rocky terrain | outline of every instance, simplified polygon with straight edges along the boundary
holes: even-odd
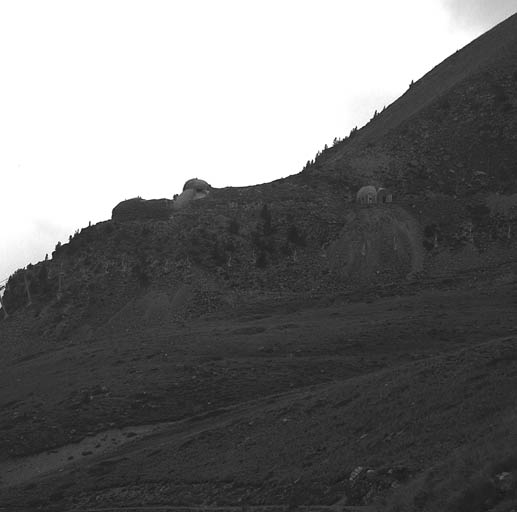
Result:
[[[8,510],[296,510],[485,511],[508,512],[517,506],[516,400],[517,322],[517,14],[441,63],[368,124],[319,154],[300,174],[254,187],[219,189],[175,212],[170,199],[132,199],[114,207],[112,219],[81,230],[56,248],[49,259],[16,272],[8,281],[0,323],[0,506]],[[356,190],[366,184],[389,186],[395,202],[368,206],[355,203]]]

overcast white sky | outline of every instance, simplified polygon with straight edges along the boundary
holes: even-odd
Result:
[[[110,218],[112,209],[119,201],[139,195],[145,198],[172,197],[187,179],[198,176],[217,187],[262,183],[299,172],[323,145],[366,123],[374,111],[392,102],[405,91],[410,81],[419,78],[446,57],[517,10],[517,0],[381,0],[361,1],[333,0],[84,0],[0,0],[0,282],[16,269],[41,260],[78,228]]]

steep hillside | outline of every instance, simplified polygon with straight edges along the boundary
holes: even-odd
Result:
[[[379,116],[374,122],[367,125],[360,133],[358,138],[363,142],[375,142],[438,100],[442,100],[452,89],[490,69],[494,70],[501,67],[511,67],[517,41],[517,14],[492,29],[459,51],[452,55],[416,82],[412,83],[408,91]]]
[[[351,137],[324,152],[306,172],[311,173],[335,171],[361,181],[367,179],[395,186],[401,194],[424,194],[428,191],[465,197],[485,188],[500,192],[515,192],[517,81],[517,16],[516,14],[447,59],[411,86],[406,93]]]
[[[517,506],[516,404],[514,394],[517,367],[515,307],[517,303],[517,16],[512,17],[433,69],[365,127],[322,153],[298,175],[259,186],[209,190],[208,196],[174,208],[172,199],[132,199],[115,206],[112,219],[81,230],[54,250],[51,258],[17,271],[8,281],[0,324],[0,508],[28,510],[148,510],[250,509],[256,512],[296,510],[359,510],[482,512],[508,512]],[[395,201],[361,205],[354,199],[360,186],[390,186]]]

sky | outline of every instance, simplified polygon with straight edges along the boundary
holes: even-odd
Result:
[[[49,0],[0,0],[0,283],[16,269],[41,260],[78,229],[110,218],[112,208],[125,198],[173,198],[188,178],[200,177],[215,187],[254,185],[297,173],[323,146],[365,124],[373,114],[403,94],[412,80],[417,80],[439,62],[517,10],[517,0],[372,0],[363,2],[342,0]]]

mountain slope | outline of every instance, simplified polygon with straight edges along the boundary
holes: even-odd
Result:
[[[459,51],[449,57],[413,84],[405,94],[391,105],[373,122],[368,124],[360,133],[358,139],[362,142],[374,142],[393,130],[425,108],[445,95],[452,89],[472,77],[480,74],[487,69],[496,69],[502,65],[507,66],[514,59],[515,44],[517,44],[517,13],[484,34]]]
[[[0,321],[0,507],[34,510],[81,510],[168,507],[249,507],[255,510],[342,510],[345,505],[396,511],[509,511],[517,505],[517,456],[515,452],[516,301],[517,157],[517,16],[512,17],[445,61],[411,87],[405,95],[350,138],[325,151],[300,174],[259,186],[211,190],[209,196],[173,212],[170,200],[132,200],[115,207],[112,219],[84,229],[54,251],[50,259],[20,270],[11,277],[3,299],[8,313]],[[391,186],[394,203],[365,205],[355,203],[356,190],[367,184]]]
[[[94,302],[111,287],[115,313],[121,295],[135,296],[142,287],[166,282],[177,288],[187,284],[197,290],[191,297],[219,292],[223,295],[236,291],[316,293],[376,284],[387,284],[407,277],[443,275],[445,268],[453,272],[494,267],[513,260],[517,222],[517,18],[516,14],[442,63],[416,83],[408,92],[352,137],[327,150],[299,175],[254,187],[217,189],[205,200],[196,201],[180,212],[168,211],[169,200],[138,201],[142,216],[119,217],[117,212],[133,208],[131,200],[115,208],[113,221],[86,229],[55,251],[52,259],[11,277],[5,296],[6,309],[11,313],[26,304],[25,279],[29,280],[34,297],[48,306],[58,292],[60,272],[62,290],[82,312]],[[368,183],[392,187],[395,204],[366,209],[354,203],[355,192]]]
[[[472,181],[476,172],[487,172],[487,180],[481,183],[493,190],[515,192],[515,122],[517,103],[516,91],[517,75],[517,15],[514,15],[441,63],[410,87],[406,93],[350,138],[322,153],[307,171],[344,171],[356,180],[371,178],[397,187],[400,193],[424,193],[426,184],[436,191],[451,193],[443,188],[452,179],[438,180],[450,169],[460,172],[462,180]],[[432,176],[411,176],[418,171]],[[434,162],[447,169],[435,168]],[[435,156],[437,162],[428,161]],[[400,187],[401,178],[405,186]],[[452,194],[459,193],[453,189]]]

